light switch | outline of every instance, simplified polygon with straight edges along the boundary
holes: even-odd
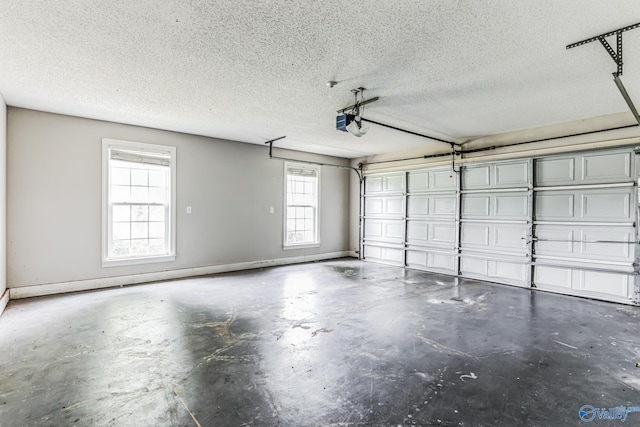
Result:
[[[187,206],[186,209],[186,214],[191,214],[192,212],[192,208],[191,206]]]
[[[269,209],[269,213],[272,214],[276,211],[275,210],[274,207],[270,207]]]

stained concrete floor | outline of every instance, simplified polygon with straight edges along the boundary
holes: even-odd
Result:
[[[640,338],[638,334],[640,308],[605,303],[420,272],[352,260],[343,260],[257,270],[83,293],[12,301],[0,321],[0,426],[229,426],[262,425],[300,426],[335,425],[557,426],[585,424],[577,413],[584,404],[599,408],[640,406]],[[640,413],[629,413],[626,425],[640,425]],[[591,425],[607,425],[597,417]],[[621,425],[620,419],[607,424]]]

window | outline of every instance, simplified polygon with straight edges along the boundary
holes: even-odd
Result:
[[[313,246],[319,246],[318,220],[320,167],[285,163],[286,189],[285,226],[285,235],[284,244],[285,248],[293,248]]]
[[[111,266],[153,262],[171,261],[175,259],[175,170],[176,148],[172,147],[106,139],[103,140],[103,266]]]

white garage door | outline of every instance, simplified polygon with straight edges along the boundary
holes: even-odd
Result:
[[[635,155],[629,150],[603,153],[591,153],[535,159],[535,217],[534,236],[535,250],[534,259],[535,263],[533,283],[538,288],[563,293],[626,302],[634,298],[634,267],[636,231],[635,226],[636,207],[635,168]]]
[[[405,240],[406,172],[399,173],[367,176],[365,182],[364,219],[364,233],[363,240],[364,258],[374,261],[378,261],[395,265],[405,265],[405,257],[404,244]]]
[[[522,160],[515,162],[503,162],[463,167],[461,171],[461,220],[460,243],[461,254],[460,263],[460,274],[465,276],[521,286],[530,286],[530,249],[527,238],[531,223],[531,209],[530,160]]]
[[[634,262],[638,253],[636,224],[638,196],[636,155],[629,149],[614,150],[467,165],[463,166],[459,174],[451,172],[451,168],[435,168],[383,174],[370,174],[365,177],[363,255],[367,260],[539,289],[612,301],[638,304],[640,293]]]
[[[406,265],[412,268],[453,274],[457,274],[457,226],[456,222],[457,202],[457,181],[456,174],[452,173],[450,169],[412,170],[407,175],[408,184],[407,211]]]

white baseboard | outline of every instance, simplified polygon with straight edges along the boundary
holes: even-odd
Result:
[[[278,266],[324,260],[353,256],[349,250],[339,252],[264,260],[221,265],[155,272],[113,277],[66,282],[11,288],[5,294],[12,299],[17,299],[81,291],[92,290],[166,280],[228,272],[246,270],[274,266]]]
[[[8,304],[10,297],[10,292],[7,288],[0,298],[0,314],[1,316],[3,312]]]

